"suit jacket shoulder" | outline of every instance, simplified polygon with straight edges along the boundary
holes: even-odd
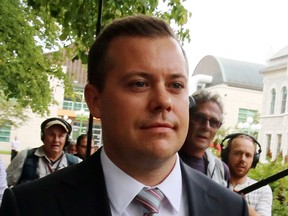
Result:
[[[70,166],[38,180],[16,186],[14,188],[6,190],[3,198],[3,202],[0,211],[0,215],[5,215],[14,216],[19,215],[24,216],[28,215],[55,216],[65,215],[69,216],[90,215],[103,215],[107,216],[111,215],[104,177],[100,159],[100,151],[79,164]]]
[[[209,178],[203,174],[193,169],[187,165],[181,162],[181,167],[184,185],[186,189],[188,197],[189,215],[194,215],[217,216],[229,215],[238,216],[248,216],[248,210],[246,202],[244,198],[240,195],[231,191],[225,187],[221,185],[216,183]]]
[[[0,215],[19,216],[29,216],[33,215],[50,216],[90,216],[111,216],[111,214],[104,176],[101,164],[99,149],[96,153],[81,163],[65,168],[38,180],[20,185],[18,185],[11,189],[6,189],[0,211]],[[242,216],[248,215],[246,202],[241,196],[214,182],[207,177],[189,167],[181,162],[181,167],[184,185],[187,190],[189,215],[202,216],[221,216],[225,215]]]

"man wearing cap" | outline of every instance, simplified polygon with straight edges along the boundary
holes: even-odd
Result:
[[[81,159],[63,151],[64,148],[68,143],[69,136],[72,130],[71,125],[63,119],[54,117],[45,120],[41,125],[41,140],[43,141],[43,145],[39,147],[28,150],[24,150],[17,154],[17,155],[9,165],[7,169],[7,181],[9,186],[12,186],[30,181],[41,178],[63,168],[64,168],[73,164],[76,164],[82,161]]]

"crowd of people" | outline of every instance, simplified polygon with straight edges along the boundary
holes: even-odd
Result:
[[[221,143],[221,160],[211,152],[209,147],[213,140],[218,129],[220,128],[223,121],[223,104],[220,95],[203,90],[199,90],[193,94],[195,105],[189,109],[189,119],[190,117],[188,133],[185,141],[179,152],[181,159],[189,166],[199,171],[218,183],[236,192],[257,182],[247,176],[251,168],[255,168],[259,160],[261,150],[261,146],[253,136],[243,133],[236,133],[230,134],[223,139]],[[272,200],[273,200],[271,188],[267,185],[259,189],[251,192],[244,196],[247,202],[250,216],[270,216],[272,212]],[[228,140],[228,143],[225,149],[223,143]]]
[[[178,215],[213,215],[217,216],[230,215],[236,216],[271,215],[272,193],[269,185],[244,196],[234,192],[256,182],[247,176],[257,153],[255,141],[250,135],[243,134],[229,139],[224,162],[210,152],[209,147],[217,131],[221,127],[223,120],[223,105],[219,95],[200,90],[192,94],[195,104],[189,106],[188,85],[188,63],[185,53],[169,25],[161,19],[150,16],[136,15],[114,20],[96,39],[89,52],[88,69],[88,83],[85,88],[85,98],[90,111],[93,116],[101,119],[103,146],[98,150],[94,143],[88,144],[86,134],[79,136],[76,143],[69,143],[69,137],[72,130],[71,125],[61,118],[50,118],[41,123],[41,137],[43,145],[35,149],[20,151],[7,168],[7,181],[0,211],[0,215],[18,216],[23,215],[88,215],[137,216],[158,214],[167,216]],[[90,144],[91,155],[87,155],[87,148]]]

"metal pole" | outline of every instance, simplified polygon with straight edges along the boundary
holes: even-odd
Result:
[[[270,183],[284,177],[288,175],[288,169],[286,169],[269,177],[265,179],[263,179],[243,189],[237,192],[237,193],[241,194],[245,194],[244,195],[253,191]]]
[[[89,122],[87,134],[87,141],[86,158],[91,155],[91,146],[93,131],[93,117],[91,113],[90,112],[89,118]],[[102,15],[102,7],[103,3],[102,0],[98,0],[98,15],[96,25],[96,38],[99,34],[101,29]]]
[[[102,14],[102,7],[103,3],[102,0],[98,0],[98,16],[96,26],[96,37],[98,36],[101,30]]]

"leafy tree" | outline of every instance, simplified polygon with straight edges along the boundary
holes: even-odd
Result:
[[[287,189],[288,181],[288,176],[285,177],[280,179],[269,184],[273,192],[273,196],[272,215],[275,216],[288,216],[288,187]],[[283,162],[283,158],[280,153],[280,155],[276,160],[272,161],[271,162],[271,158],[267,163],[258,163],[256,169],[251,169],[249,173],[249,177],[259,181],[266,178],[271,176],[286,169],[288,169],[288,163]]]
[[[225,137],[225,136],[229,134],[229,132],[230,128],[226,128],[222,126],[223,127],[220,127],[217,131],[215,136],[210,146],[210,148],[213,154],[214,154],[218,157],[220,158],[221,156],[221,147],[220,145],[222,141]]]
[[[65,75],[60,67],[55,64],[51,64],[56,61],[52,56],[48,57],[43,54],[42,47],[36,44],[35,37],[38,37],[42,34],[39,28],[42,24],[39,25],[41,22],[26,5],[18,0],[0,0],[0,15],[1,19],[0,26],[0,85],[6,100],[13,99],[17,101],[19,106],[24,108],[29,107],[35,112],[42,114],[46,112],[48,106],[53,100],[49,83],[49,79],[53,77],[61,80],[65,80]]]
[[[12,99],[8,100],[5,99],[4,96],[3,92],[0,91],[0,128],[2,128],[6,126],[12,126],[17,127],[19,126],[28,119],[28,115],[25,113],[25,109],[20,106],[19,105],[16,101]]]
[[[48,111],[48,104],[55,102],[51,95],[52,88],[51,90],[49,83],[49,79],[53,77],[63,80],[67,83],[67,79],[60,66],[52,63],[57,63],[52,54],[48,57],[43,54],[42,46],[37,45],[35,38],[43,38],[44,34],[41,29],[42,27],[42,22],[38,19],[30,8],[22,2],[18,0],[0,0],[0,15],[1,19],[0,26],[0,82],[1,90],[4,95],[1,95],[0,99],[0,103],[7,103],[13,99],[13,103],[18,103],[12,107],[17,107],[17,109],[30,107],[34,113],[43,114]],[[21,120],[21,116],[19,114],[14,116]],[[45,35],[45,37],[53,38],[53,36]],[[49,47],[49,43],[47,43],[47,47]]]
[[[48,112],[48,105],[55,102],[51,95],[52,90],[48,79],[55,78],[62,80],[68,93],[71,91],[71,82],[62,71],[61,67],[61,63],[66,55],[72,59],[80,59],[84,65],[87,61],[87,51],[95,39],[96,26],[98,7],[98,1],[76,0],[0,0],[0,85],[6,101],[12,99],[16,101],[20,107],[25,108],[30,107],[34,113],[45,114]],[[163,3],[156,0],[103,0],[102,28],[116,18],[134,14],[150,14],[161,17],[170,22],[176,28],[181,41],[189,40],[189,31],[183,27],[191,15],[181,4],[184,0],[163,0]],[[52,52],[48,54],[44,54],[44,50],[60,50],[60,52]],[[65,52],[60,49],[65,45]]]
[[[98,14],[98,0],[89,1],[85,0],[49,0],[45,1],[41,0],[28,0],[28,5],[32,7],[37,14],[44,23],[44,28],[51,33],[52,31],[66,44],[74,44],[72,52],[74,55],[74,59],[80,59],[84,65],[87,61],[87,51],[95,39],[96,31],[96,26]],[[114,20],[118,18],[136,14],[145,14],[154,15],[162,18],[173,24],[177,30],[180,41],[190,40],[189,34],[189,30],[183,27],[187,22],[191,15],[184,7],[181,3],[187,0],[164,0],[159,2],[159,0],[103,0],[102,21],[102,28],[103,28]]]

